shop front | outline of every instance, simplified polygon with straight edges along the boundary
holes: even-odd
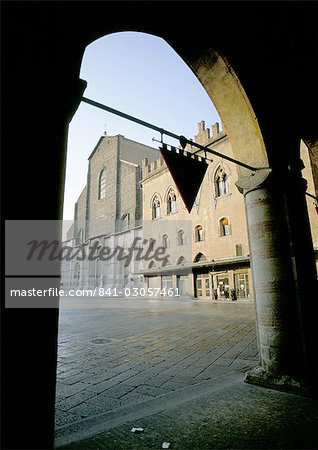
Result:
[[[251,298],[252,289],[250,284],[251,282],[249,262],[248,258],[234,258],[231,260],[217,260],[207,261],[193,264],[194,292],[194,297],[206,300],[231,301],[247,299]]]

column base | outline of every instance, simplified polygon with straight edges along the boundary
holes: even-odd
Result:
[[[307,396],[311,396],[309,390],[305,383],[299,381],[289,376],[285,375],[274,375],[266,371],[259,366],[247,372],[244,381],[249,384],[252,384],[268,388],[295,394]]]

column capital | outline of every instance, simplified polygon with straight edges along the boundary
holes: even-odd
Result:
[[[300,192],[304,194],[307,188],[307,181],[301,176],[301,171],[287,170],[274,170],[270,168],[265,168],[257,171],[249,176],[239,178],[235,184],[239,191],[241,193],[245,196],[248,193],[254,190],[267,187],[271,184],[271,185],[284,186],[289,191],[295,191]]]
[[[272,173],[272,169],[270,168],[266,168],[257,171],[249,176],[239,178],[237,182],[235,184],[241,194],[245,195],[252,190],[258,189],[261,187],[263,187],[266,182],[268,182]]]

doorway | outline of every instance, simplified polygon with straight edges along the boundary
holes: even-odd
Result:
[[[203,274],[197,274],[195,283],[196,291],[196,297],[204,299],[211,299],[211,282],[210,275],[207,273]]]

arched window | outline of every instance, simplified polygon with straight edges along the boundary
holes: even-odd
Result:
[[[195,256],[194,261],[195,262],[202,262],[207,260],[206,256],[200,252]]]
[[[155,268],[156,266],[155,262],[153,261],[152,260],[149,264],[148,268],[151,269],[151,268]]]
[[[183,230],[179,230],[178,232],[177,239],[177,244],[180,245],[185,245],[186,243],[186,236],[184,231]]]
[[[129,263],[128,265],[126,260],[126,263],[124,265],[123,272],[123,276],[124,286],[127,286],[130,280],[130,270]]]
[[[197,242],[204,241],[204,233],[203,229],[201,225],[197,225],[195,228],[195,241]]]
[[[167,213],[173,213],[177,212],[176,198],[176,194],[172,191],[174,190],[170,190],[168,195],[167,202]]]
[[[228,176],[224,169],[221,167],[219,167],[215,174],[214,182],[215,190],[215,197],[220,197],[229,194],[229,189]]]
[[[80,283],[80,265],[78,261],[75,266],[74,273],[75,286],[78,287]]]
[[[165,258],[162,263],[162,266],[160,267],[165,267],[171,265],[171,263],[168,258]]]
[[[161,217],[161,213],[160,202],[159,198],[156,196],[155,196],[152,203],[152,217],[153,219],[157,219]]]
[[[186,263],[186,259],[182,256],[180,257],[179,258],[177,262],[177,265],[184,265]]]
[[[221,219],[219,223],[220,232],[220,236],[227,236],[231,234],[230,224],[229,223],[229,219],[226,217],[225,217]]]
[[[153,238],[149,238],[148,243],[148,250],[146,251],[150,252],[154,251],[155,246],[156,244],[156,240]],[[140,246],[140,243],[139,244]]]
[[[168,236],[167,234],[164,234],[162,238],[162,245],[164,248],[168,248],[169,247],[169,243]]]
[[[105,169],[102,169],[100,173],[99,180],[98,198],[101,199],[102,199],[105,197],[106,193],[106,174]]]
[[[83,242],[83,231],[84,230],[80,229],[77,234],[76,239],[76,245],[81,245]]]

